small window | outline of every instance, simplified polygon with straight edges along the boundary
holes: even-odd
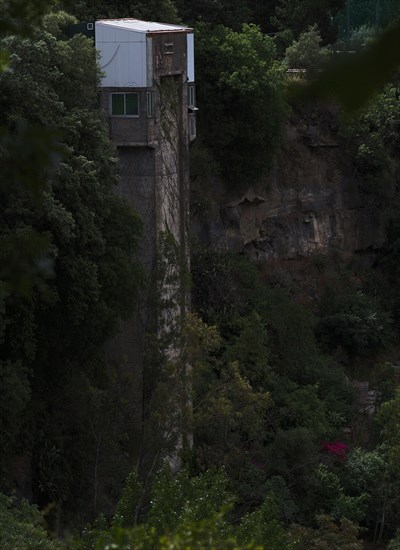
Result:
[[[111,93],[111,114],[115,116],[139,116],[139,100],[138,93]]]
[[[127,93],[129,94],[125,94],[125,114],[131,116],[138,116],[139,112],[138,105],[138,94],[134,93]]]
[[[93,23],[87,23],[87,29],[88,31],[92,31],[94,27]]]
[[[188,89],[188,106],[191,107],[195,107],[195,86],[191,85],[190,85]]]
[[[174,44],[172,43],[164,43],[164,54],[173,54],[173,48]]]
[[[147,93],[147,116],[149,117],[153,117],[154,115],[154,92],[150,91],[148,92]]]
[[[124,94],[112,94],[112,114],[115,115],[124,115],[125,113],[124,100]]]

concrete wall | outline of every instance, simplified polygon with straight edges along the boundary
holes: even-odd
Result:
[[[139,146],[152,145],[155,140],[159,138],[158,120],[155,109],[155,116],[149,117],[147,111],[147,92],[153,92],[155,95],[155,88],[138,88],[116,87],[109,87],[101,89],[101,108],[107,114],[111,140],[118,146]],[[139,99],[139,117],[111,116],[111,93],[116,92],[138,93]]]
[[[133,412],[130,425],[128,428],[133,446],[133,460],[138,460],[142,435],[143,411],[144,376],[143,369],[143,359],[146,333],[149,329],[149,325],[153,322],[152,313],[148,306],[148,293],[144,290],[139,297],[139,303],[132,317],[125,321],[120,321],[118,335],[109,342],[106,347],[107,361],[110,368],[118,371],[123,377],[127,377],[127,384],[123,390]],[[120,178],[115,192],[139,213],[143,221],[143,234],[140,242],[139,257],[150,279],[156,248],[155,195],[155,150],[150,148],[126,147],[119,147],[118,151],[120,163],[119,168]]]
[[[140,251],[140,259],[147,271],[149,280],[154,276],[155,262],[161,235],[167,231],[173,238],[179,252],[176,264],[168,266],[169,278],[157,282],[162,300],[173,302],[168,312],[155,312],[149,304],[149,295],[143,292],[137,309],[133,317],[120,325],[120,334],[107,346],[107,355],[110,366],[124,370],[132,376],[134,387],[130,397],[135,403],[134,433],[137,438],[137,453],[141,443],[142,416],[145,404],[143,399],[146,374],[143,370],[144,341],[146,332],[157,316],[159,330],[167,331],[172,330],[186,310],[188,302],[188,293],[182,284],[183,272],[189,263],[188,234],[189,177],[188,166],[189,141],[188,136],[187,77],[187,35],[183,33],[164,33],[149,36],[147,52],[151,66],[146,77],[151,73],[153,86],[149,88],[107,87],[101,89],[101,105],[108,117],[111,139],[116,144],[120,161],[120,180],[116,191],[141,215],[144,225]],[[110,115],[110,93],[114,92],[139,92],[139,117],[115,117]],[[146,108],[146,93],[149,89],[154,91],[155,103],[154,117],[148,118]]]

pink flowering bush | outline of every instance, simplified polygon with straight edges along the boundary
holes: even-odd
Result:
[[[321,451],[325,452],[335,456],[342,461],[346,459],[346,455],[348,450],[348,445],[338,441],[331,442],[323,441],[321,444]]]

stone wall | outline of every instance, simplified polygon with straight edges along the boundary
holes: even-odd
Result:
[[[192,228],[199,241],[211,247],[247,253],[251,258],[262,261],[291,259],[336,251],[348,256],[356,252],[372,256],[383,243],[384,234],[379,211],[360,190],[358,183],[354,177],[354,170],[350,153],[338,134],[337,114],[331,110],[294,114],[284,128],[283,144],[271,174],[262,181],[243,186],[240,192],[226,187],[223,199],[218,199],[218,206],[214,203],[207,216],[201,216],[193,209]],[[215,181],[214,186],[222,185]]]

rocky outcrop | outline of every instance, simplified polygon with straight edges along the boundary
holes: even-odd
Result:
[[[234,197],[232,192],[226,192],[224,200],[210,209],[206,217],[201,217],[193,212],[193,227],[195,233],[203,244],[217,248],[247,253],[251,258],[262,261],[291,259],[308,256],[317,253],[327,253],[335,251],[348,255],[358,252],[371,256],[382,245],[384,237],[379,208],[371,203],[368,197],[360,192],[358,183],[354,178],[351,154],[338,136],[337,117],[333,110],[326,109],[292,116],[285,129],[282,149],[270,176],[264,181],[250,187]]]

